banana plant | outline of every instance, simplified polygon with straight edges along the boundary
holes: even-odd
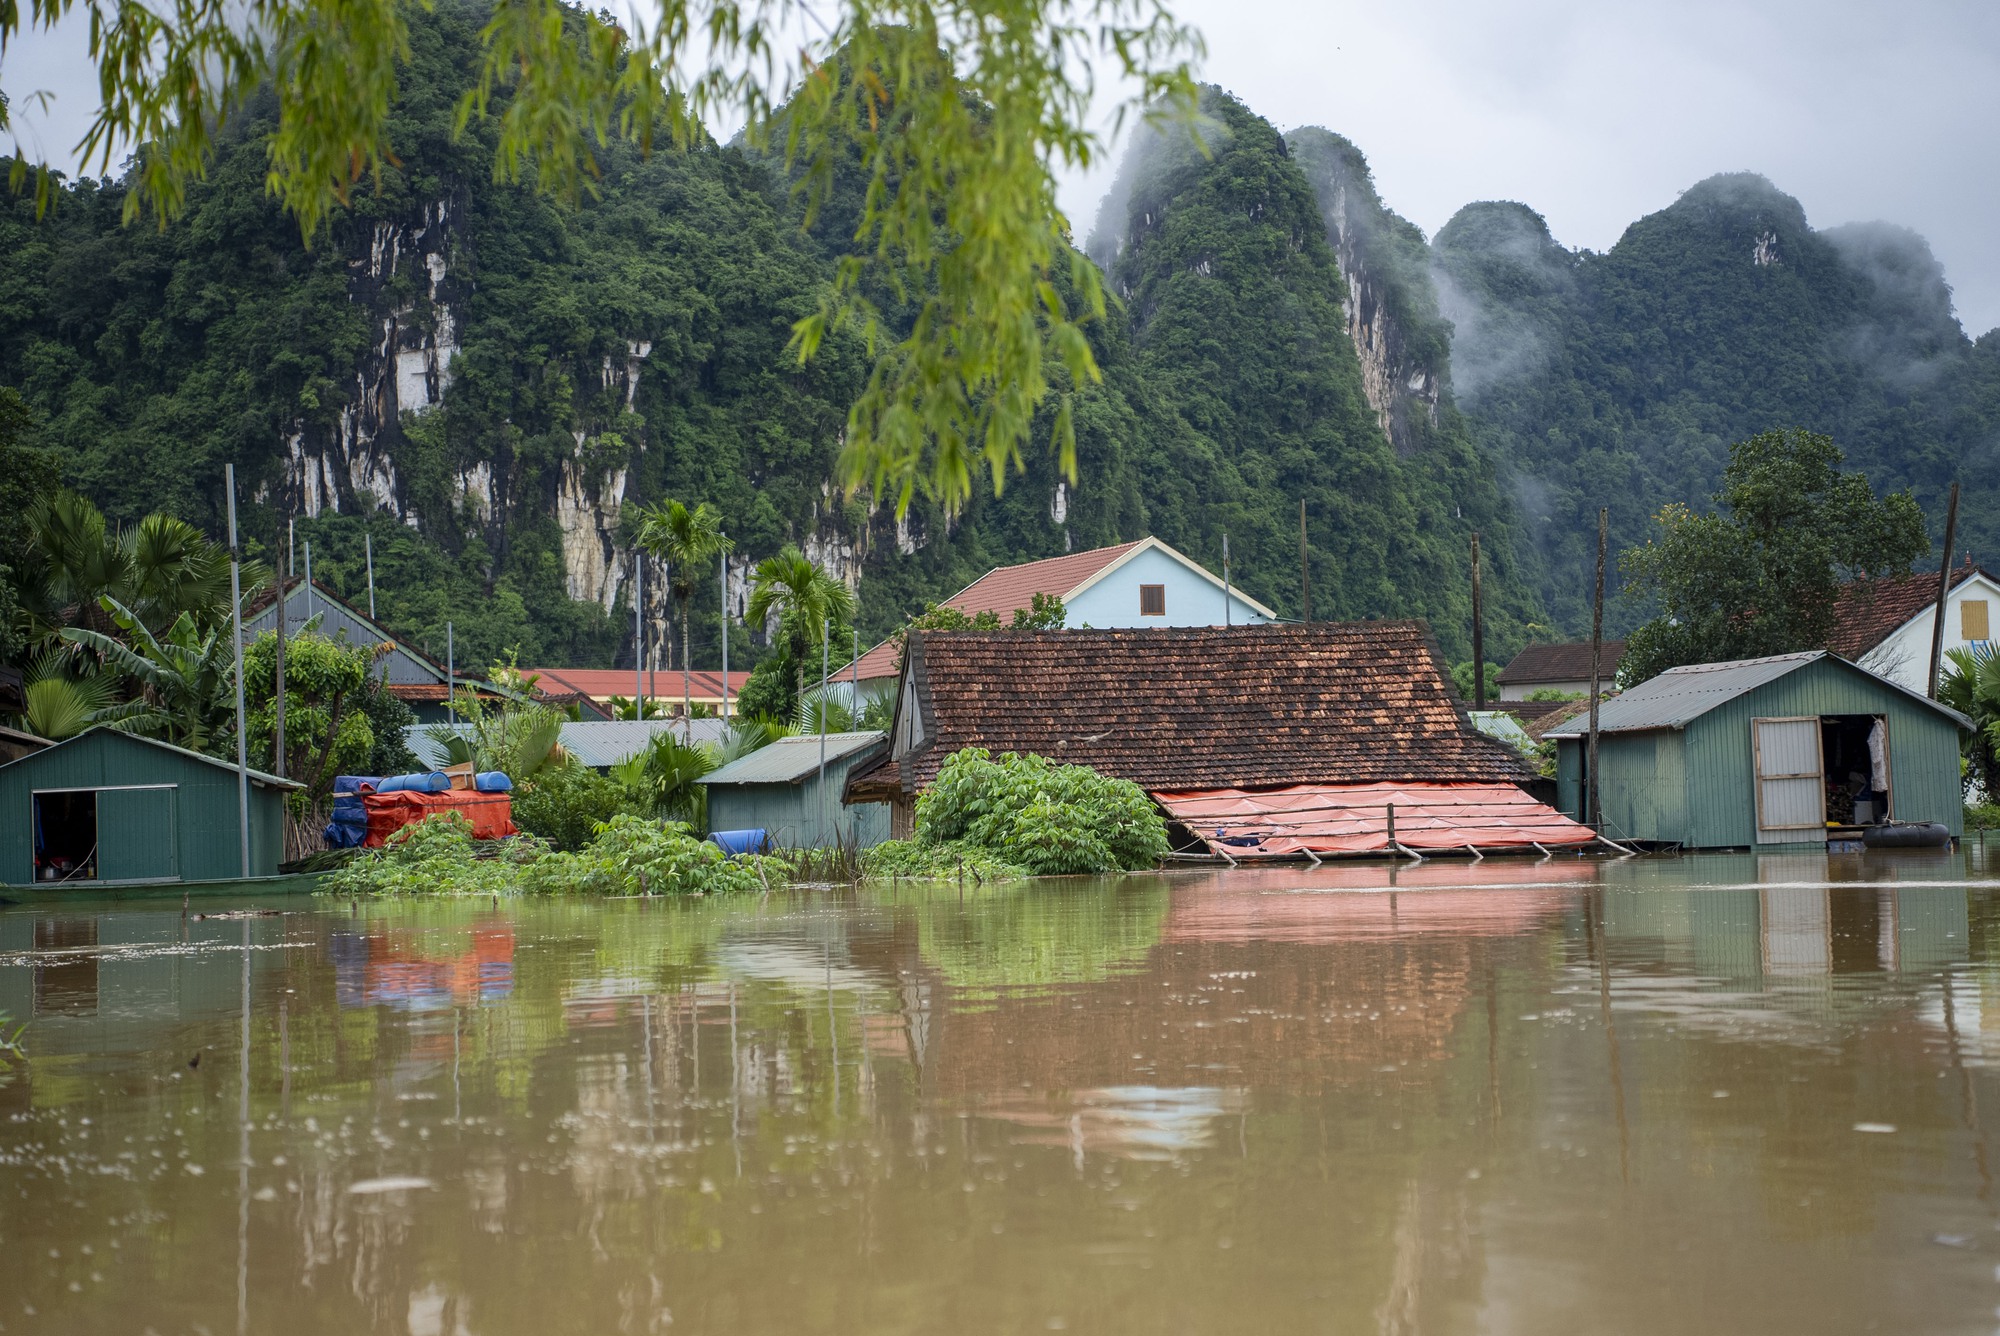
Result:
[[[65,627],[58,638],[94,659],[98,667],[123,679],[130,703],[141,706],[123,718],[122,727],[198,751],[211,751],[233,728],[234,651],[227,628],[200,629],[191,613],[181,612],[165,632],[157,635],[128,606],[107,595],[98,604],[130,643],[103,632],[81,627]]]
[[[1939,701],[1969,718],[1975,729],[1963,742],[1969,780],[1976,784],[1988,803],[2000,798],[2000,656],[1990,649],[1957,648],[1947,651],[1949,666],[1939,682]]]

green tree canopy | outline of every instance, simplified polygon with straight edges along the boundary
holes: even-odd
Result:
[[[1931,550],[1923,514],[1909,492],[1877,497],[1865,476],[1840,471],[1845,456],[1831,438],[1798,429],[1767,431],[1733,446],[1712,515],[1673,503],[1656,515],[1659,535],[1619,558],[1630,592],[1655,599],[1659,613],[1629,636],[1619,680],[1628,687],[1681,664],[1722,661],[1825,648],[1835,627],[1837,597],[1844,582],[1865,576],[1907,574],[1913,561]]]
[[[572,197],[595,190],[611,142],[701,144],[709,118],[743,122],[750,141],[780,143],[813,213],[853,154],[866,184],[843,261],[817,309],[795,323],[794,348],[806,359],[835,328],[858,329],[874,357],[874,370],[851,414],[843,477],[908,504],[917,489],[962,504],[981,460],[1000,486],[1050,386],[1045,360],[1083,381],[1098,374],[1080,323],[1105,310],[1095,270],[1066,246],[1053,170],[1092,165],[1104,149],[1093,119],[1097,66],[1117,80],[1120,113],[1194,101],[1189,64],[1201,41],[1155,0],[842,0],[805,26],[788,0],[667,0],[627,31],[613,17],[552,0],[497,0],[486,15],[471,86],[456,103],[456,133],[490,122],[493,175]],[[389,129],[412,46],[411,9],[393,0],[253,0],[243,8],[200,3],[162,9],[107,0],[32,0],[0,5],[0,46],[26,26],[51,26],[76,9],[86,13],[103,99],[79,148],[86,171],[107,169],[129,144],[138,148],[123,213],[177,217],[217,156],[217,136],[257,97],[276,104],[264,141],[265,183],[312,239],[361,186],[400,163]],[[11,175],[17,189],[33,174],[44,206],[58,194],[53,177],[16,158]],[[1067,410],[1056,417],[1056,446],[1073,471],[1074,435]],[[1065,305],[1051,279],[1058,265],[1080,284],[1079,301]]]

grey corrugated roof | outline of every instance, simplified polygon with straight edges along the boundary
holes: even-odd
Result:
[[[3,764],[0,768],[35,761],[51,752],[100,732],[112,734],[216,767],[234,774],[238,770],[234,763],[155,738],[116,728],[110,725],[96,724],[67,739],[47,744],[43,749]],[[305,788],[302,783],[246,766],[245,772],[250,780],[261,785],[295,790]],[[35,735],[21,734],[27,738]]]
[[[643,721],[627,720],[609,721],[593,720],[565,722],[561,727],[560,746],[578,763],[595,769],[615,765],[643,751],[657,735],[665,733],[685,739],[689,721],[656,719]],[[444,764],[443,750],[431,735],[431,730],[449,725],[414,725],[406,731],[406,741],[421,766],[434,768]],[[713,717],[692,719],[692,737],[695,744],[719,742],[724,730],[724,721]],[[469,725],[456,726],[461,733],[470,733]]]
[[[701,778],[698,782],[709,784],[796,783],[816,771],[820,761],[820,735],[811,734],[780,739]],[[825,737],[825,758],[828,765],[882,742],[886,735],[880,731],[831,733]]]
[[[1714,708],[1821,659],[1833,658],[1841,664],[1954,719],[1964,728],[1971,723],[1947,707],[1823,651],[1818,651],[1708,664],[1687,665],[1668,670],[1642,684],[1602,702],[1599,713],[1599,733],[1639,731],[1683,727]],[[1587,712],[1544,735],[1551,738],[1577,738],[1588,733]]]

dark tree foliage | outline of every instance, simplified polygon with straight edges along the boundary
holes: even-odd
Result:
[[[1921,510],[1906,491],[1877,498],[1864,475],[1840,472],[1843,454],[1830,438],[1800,430],[1766,432],[1733,446],[1713,514],[1700,514],[1675,503],[1658,515],[1659,536],[1624,553],[1619,563],[1633,590],[1658,602],[1659,614],[1630,633],[1619,678],[1628,687],[1681,664],[1732,660],[1825,648],[1836,627],[1835,612],[1841,583],[1861,577],[1908,573],[1911,561],[1931,549]]]
[[[31,444],[34,426],[33,415],[15,391],[0,385],[0,663],[14,663],[28,647],[26,634],[21,622],[26,599],[19,583],[26,565],[31,534],[28,518],[33,503],[56,488],[55,460]]]
[[[1669,207],[1634,223],[1608,253],[1569,252],[1555,243],[1541,217],[1519,204],[1481,203],[1464,208],[1436,236],[1433,249],[1445,315],[1454,322],[1453,378],[1480,441],[1502,464],[1546,567],[1550,608],[1571,634],[1588,628],[1597,509],[1609,507],[1614,550],[1636,543],[1664,502],[1696,503],[1718,487],[1735,442],[1788,423],[1834,436],[1877,488],[1911,490],[1941,528],[1943,491],[1954,476],[1967,483],[1960,536],[1975,553],[2000,543],[1995,462],[2000,450],[2000,342],[1990,333],[1974,345],[1958,326],[1941,268],[1920,236],[1882,223],[1813,231],[1798,203],[1760,177],[1743,173],[1702,181]],[[1628,626],[1650,614],[1643,601],[1614,604],[1611,621]]]

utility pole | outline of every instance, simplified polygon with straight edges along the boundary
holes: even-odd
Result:
[[[1938,691],[1946,611],[1955,542],[1955,532],[1960,489],[1958,481],[1954,481],[1950,488],[1944,539],[1944,548],[1936,598],[1929,670],[1928,695],[1936,700]]]
[[[447,626],[447,702],[449,719],[454,725],[457,721],[455,697],[455,644],[453,623],[448,619]]]
[[[728,604],[727,565],[727,553],[721,553],[718,558],[720,571],[719,577],[721,601],[721,702],[721,716],[725,724],[729,716],[729,658],[730,620]]]
[[[1593,617],[1591,686],[1589,700],[1588,742],[1587,751],[1586,824],[1597,830],[1601,825],[1601,792],[1598,780],[1599,721],[1601,696],[1602,632],[1606,555],[1608,540],[1608,507],[1600,508]]]
[[[1222,558],[1223,574],[1225,629],[1232,625],[1232,603],[1230,583],[1230,556],[1227,530],[1222,533]]]
[[[1480,540],[1478,532],[1474,531],[1471,536],[1471,578],[1473,673],[1475,681],[1475,710],[1483,712],[1487,708],[1483,644],[1482,587]]]
[[[305,592],[307,604],[307,615],[309,619],[316,614],[316,604],[313,591],[312,556],[309,537],[304,544],[305,566]]]
[[[635,551],[635,677],[634,716],[636,720],[645,720],[645,639],[643,614],[644,602],[644,551]]]
[[[818,798],[818,827],[815,838],[823,838],[826,828],[826,803],[825,782],[827,726],[827,693],[829,662],[830,620],[823,618],[822,633],[822,675],[818,713],[819,719]]]
[[[374,621],[376,617],[375,590],[372,557],[372,534],[364,533],[365,552],[367,568],[368,602],[370,620]]]
[[[1313,621],[1309,570],[1305,499],[1301,498],[1299,505],[1299,544],[1302,592],[1303,620],[1308,623]]]
[[[228,516],[234,646],[236,743],[238,782],[241,877],[246,880],[251,876],[246,721],[241,586],[233,463],[225,463],[225,474],[228,497],[227,512]]]
[[[273,773],[282,778],[287,777],[285,753],[285,726],[286,696],[285,651],[288,634],[289,584],[292,566],[294,522],[288,518],[288,540],[286,557],[278,581],[276,608],[276,640],[274,650],[274,679],[275,697],[274,708]]]

